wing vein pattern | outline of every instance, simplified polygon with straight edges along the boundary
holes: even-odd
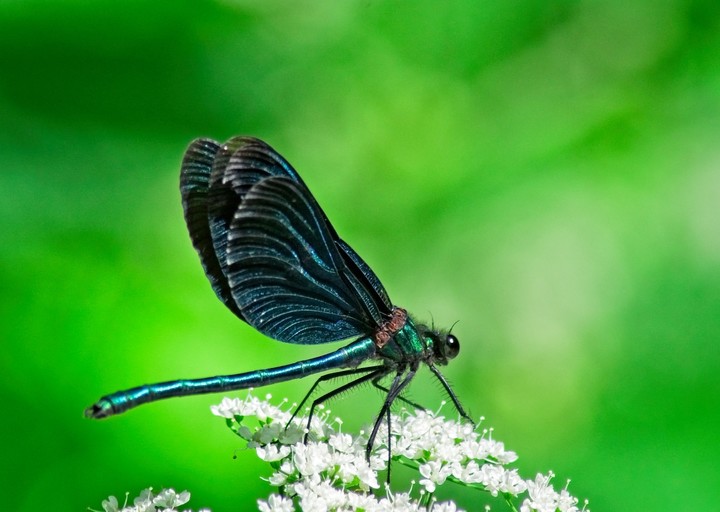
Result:
[[[280,341],[305,344],[324,343],[373,333],[391,314],[392,303],[378,278],[354,250],[341,239],[293,167],[266,143],[252,137],[234,137],[222,145],[209,139],[198,139],[191,144],[184,156],[181,177],[181,188],[186,221],[191,238],[215,293],[234,314],[265,334]]]

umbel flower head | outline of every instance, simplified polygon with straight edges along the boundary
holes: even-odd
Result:
[[[263,460],[269,463],[272,472],[266,480],[278,490],[264,500],[257,500],[260,512],[288,512],[299,510],[314,512],[345,511],[392,512],[411,511],[455,512],[459,510],[454,502],[437,502],[433,496],[437,488],[449,482],[474,488],[505,503],[512,512],[579,512],[578,499],[569,494],[567,485],[557,493],[552,484],[553,473],[538,474],[532,479],[524,478],[512,465],[519,457],[493,436],[492,428],[479,431],[466,422],[457,422],[424,410],[406,411],[391,416],[391,430],[389,435],[385,424],[367,461],[366,455],[367,436],[364,431],[355,436],[342,432],[342,421],[337,418],[331,419],[327,410],[316,415],[306,432],[306,420],[292,417],[284,400],[279,407],[269,403],[270,394],[263,401],[249,393],[245,399],[225,399],[211,411],[225,420],[228,426]],[[190,499],[190,493],[166,489],[155,495],[147,488],[128,507],[127,502],[121,507],[114,495],[102,503],[104,512],[175,512]],[[380,489],[378,472],[387,469],[389,444],[393,462],[416,469],[419,481],[403,492]],[[589,512],[586,501],[581,511]]]
[[[271,464],[272,472],[267,481],[278,490],[267,499],[258,501],[260,511],[338,511],[353,510],[376,511],[455,511],[458,507],[453,502],[437,503],[432,495],[440,485],[451,482],[478,489],[505,501],[511,510],[517,511],[516,503],[520,504],[520,512],[579,512],[578,499],[569,494],[566,487],[559,492],[555,491],[551,482],[553,474],[539,474],[533,479],[525,479],[511,466],[519,457],[512,451],[506,450],[502,442],[494,439],[492,429],[477,430],[473,425],[448,419],[424,410],[406,411],[391,416],[391,430],[388,435],[386,423],[381,428],[368,461],[366,457],[367,434],[363,430],[356,436],[341,432],[342,421],[323,411],[314,417],[306,433],[306,419],[294,418],[287,409],[287,400],[278,407],[269,403],[270,394],[263,401],[250,393],[243,399],[223,399],[220,404],[211,408],[215,415],[225,418],[230,429],[243,439],[259,458]],[[389,448],[394,462],[417,469],[419,476],[417,488],[402,492],[380,491],[378,472],[387,469]]]
[[[116,497],[112,496],[102,502],[102,507],[104,512],[176,512],[180,510],[178,507],[185,505],[190,499],[190,494],[187,490],[178,494],[173,488],[165,489],[154,495],[152,488],[148,488],[140,492],[138,497],[134,498],[132,506],[127,504],[128,498],[126,494],[125,502],[121,507]],[[211,512],[207,509],[202,509],[198,512]],[[184,512],[191,512],[187,509],[183,509]]]

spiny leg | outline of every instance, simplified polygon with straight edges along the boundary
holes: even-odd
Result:
[[[456,409],[461,416],[472,423],[474,425],[475,423],[473,419],[466,413],[459,400],[453,391],[449,384],[444,377],[437,368],[433,364],[428,364],[429,368],[440,382],[450,397]]]
[[[389,391],[373,428],[366,447],[366,459],[370,461],[370,454],[376,437],[384,416],[389,413],[389,409],[393,402],[402,391],[410,382],[414,376],[417,370],[417,364],[414,364],[403,378],[402,374],[406,370],[403,368],[399,369],[398,372],[391,385]]]
[[[409,405],[414,408],[426,411],[428,411],[428,409],[421,405],[402,396],[398,396],[397,399]],[[372,381],[373,386],[380,390],[386,392],[384,393],[389,393],[389,389],[382,385],[379,381],[380,376]]]
[[[389,388],[384,402],[379,415],[375,422],[366,446],[366,458],[369,463],[370,459],[370,453],[382,419],[389,407],[387,409],[385,406],[389,397],[400,384],[402,381],[402,376],[405,369],[404,367],[398,369]]]
[[[369,380],[380,377],[388,371],[388,368],[384,365],[372,367],[372,372],[357,378],[325,394],[314,400],[310,408],[307,424],[307,430],[304,437],[304,442],[307,442],[311,423],[316,407],[324,402]]]
[[[339,371],[323,375],[318,378],[311,387],[294,411],[291,417],[285,426],[286,430],[301,410],[304,405],[320,383],[325,381],[366,372],[368,373],[376,371],[376,369],[383,367],[381,366],[372,366],[374,367],[357,368]]]
[[[390,482],[391,463],[392,457],[392,452],[391,441],[392,437],[391,432],[391,419],[390,408],[388,407],[386,414],[388,429],[387,448],[388,446],[387,472],[386,481],[389,488]]]

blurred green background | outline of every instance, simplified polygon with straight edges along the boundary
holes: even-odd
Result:
[[[240,446],[208,408],[220,395],[161,402],[100,423],[83,419],[82,410],[103,394],[140,383],[245,371],[313,356],[329,348],[292,346],[268,340],[232,316],[212,294],[187,236],[177,187],[180,158],[191,138],[251,134],[269,141],[298,169],[340,233],[375,269],[396,303],[442,326],[454,323],[462,354],[444,372],[467,407],[518,453],[524,474],[554,469],[558,488],[570,477],[572,494],[589,498],[592,510],[712,510],[720,484],[720,348],[720,4],[714,0],[610,2],[473,0],[462,2],[375,0],[308,2],[243,1],[143,2],[4,0],[0,5],[0,364],[2,500],[5,510],[83,510],[110,495],[168,486],[192,491],[191,505],[220,511],[252,509],[271,489],[260,479],[268,470]],[[349,418],[368,422],[377,410],[379,394],[364,389],[362,399],[331,404]],[[472,511],[482,508],[486,495],[447,485],[441,495]],[[434,407],[443,396],[426,374],[414,385],[412,395]],[[300,400],[309,380],[266,389],[277,397]]]

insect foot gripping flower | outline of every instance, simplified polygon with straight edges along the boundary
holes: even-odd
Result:
[[[470,423],[446,419],[438,414],[420,410],[402,412],[391,417],[391,431],[388,436],[387,424],[383,424],[368,462],[366,455],[367,435],[364,431],[355,436],[341,431],[342,421],[338,418],[331,419],[329,411],[323,410],[314,416],[308,432],[308,443],[303,442],[306,420],[293,417],[285,399],[278,407],[269,403],[270,395],[263,401],[249,393],[244,400],[226,398],[211,410],[215,415],[225,418],[229,428],[246,442],[248,448],[254,449],[257,456],[270,464],[271,473],[267,480],[277,491],[258,503],[259,510],[264,512],[364,510],[369,511],[416,511],[455,512],[459,510],[454,502],[438,503],[433,495],[439,487],[450,481],[485,493],[485,501],[503,501],[513,512],[590,512],[586,502],[582,509],[577,508],[578,499],[570,495],[566,487],[558,493],[551,484],[553,473],[535,475],[534,479],[525,478],[512,465],[518,458],[516,453],[506,449],[502,442],[494,438],[492,428],[478,432]],[[386,488],[380,490],[378,472],[387,469],[389,440],[393,462],[415,469],[420,474],[416,485],[403,492]]]
[[[142,491],[138,497],[134,498],[133,505],[127,506],[128,494],[126,494],[124,505],[120,506],[116,497],[112,496],[102,502],[102,507],[104,512],[180,512],[179,507],[186,504],[190,499],[190,494],[187,490],[177,494],[174,489],[165,489],[154,495],[151,487]],[[209,509],[202,509],[198,512],[210,512]],[[183,512],[192,512],[188,509],[182,509]]]

